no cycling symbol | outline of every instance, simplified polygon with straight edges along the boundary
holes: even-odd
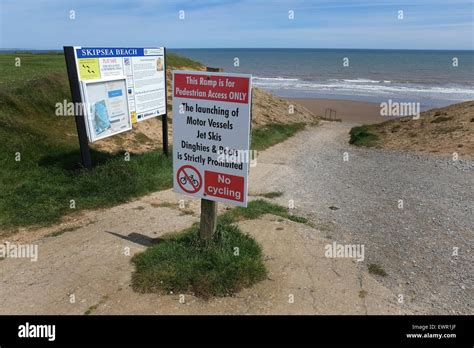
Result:
[[[178,169],[177,174],[177,179],[178,183],[182,190],[188,193],[197,193],[201,189],[202,183],[202,177],[198,170],[192,166],[188,165],[184,165]]]

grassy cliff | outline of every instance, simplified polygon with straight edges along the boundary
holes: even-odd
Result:
[[[124,154],[120,152],[110,153],[96,149],[92,152],[95,168],[91,171],[82,170],[74,118],[70,116],[55,116],[55,104],[71,98],[63,54],[24,54],[0,56],[0,158],[0,227],[5,231],[19,225],[48,224],[57,220],[64,214],[87,208],[110,206],[152,191],[171,187],[171,160],[163,156],[159,149],[140,154],[132,154],[129,162],[124,160]],[[196,62],[170,53],[166,59],[170,68],[181,67],[185,64],[192,68],[201,66]],[[20,58],[20,66],[15,65],[17,56]]]

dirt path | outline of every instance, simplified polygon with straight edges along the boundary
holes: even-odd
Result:
[[[473,198],[466,185],[472,178],[472,171],[427,159],[370,150],[360,150],[345,145],[349,125],[333,123],[305,130],[295,137],[260,154],[257,167],[251,170],[250,192],[284,191],[284,196],[275,199],[286,206],[291,198],[296,206],[295,213],[306,215],[316,224],[316,228],[267,215],[261,220],[241,222],[242,229],[251,234],[262,244],[269,273],[268,279],[230,298],[222,298],[205,301],[186,295],[181,304],[179,294],[159,295],[134,293],[129,286],[132,269],[130,256],[152,244],[153,240],[167,233],[183,229],[198,221],[198,201],[186,200],[186,209],[178,209],[179,200],[185,198],[168,191],[158,192],[132,202],[109,209],[86,212],[77,217],[74,225],[83,227],[52,237],[40,237],[52,231],[61,231],[63,227],[57,226],[31,234],[22,233],[9,240],[13,243],[32,243],[38,245],[39,256],[36,262],[20,258],[8,258],[0,261],[0,314],[82,314],[86,313],[115,314],[301,314],[449,313],[453,311],[467,313],[472,299],[468,256],[469,246],[468,241],[472,219],[467,202]],[[325,247],[334,241],[341,243],[360,243],[365,245],[365,259],[362,263],[349,258],[328,258],[324,256]],[[377,262],[387,271],[388,277],[373,276],[366,271],[369,262]],[[405,200],[405,208],[399,211],[396,204],[400,196]],[[459,247],[459,257],[450,257],[454,245]],[[343,151],[349,151],[349,162],[342,161]]]

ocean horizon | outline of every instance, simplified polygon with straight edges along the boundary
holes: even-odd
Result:
[[[174,49],[168,51],[199,61],[207,66],[221,68],[226,72],[247,73],[252,75],[253,86],[263,89],[285,98],[306,98],[339,99],[381,103],[390,100],[402,102],[419,102],[422,110],[444,106],[474,99],[474,51],[470,50],[354,49],[268,48],[202,48]],[[1,53],[23,52],[42,53],[59,53],[63,50],[1,49]],[[234,65],[234,58],[239,58],[239,66]],[[457,66],[452,65],[456,58]]]

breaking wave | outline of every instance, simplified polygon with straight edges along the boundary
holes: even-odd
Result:
[[[375,80],[363,78],[349,79],[308,80],[295,78],[273,77],[257,77],[252,78],[253,86],[265,89],[276,90],[280,90],[311,93],[310,92],[330,94],[355,95],[373,95],[386,96],[390,95],[399,96],[405,96],[410,95],[414,98],[418,97],[423,98],[429,97],[453,100],[470,100],[474,99],[474,86],[454,84],[442,85],[433,85],[408,82],[395,82],[388,80]]]

